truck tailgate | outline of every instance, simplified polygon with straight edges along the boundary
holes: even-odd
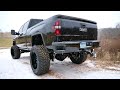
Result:
[[[62,41],[69,41],[84,40],[97,40],[97,24],[94,22],[87,20],[82,19],[84,20],[82,20],[78,18],[78,19],[71,17],[59,17],[59,18],[61,22],[61,36],[59,36],[59,40]]]

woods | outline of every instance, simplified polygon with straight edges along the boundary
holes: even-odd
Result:
[[[115,26],[117,27],[115,28],[106,28],[98,30],[98,38],[100,41],[100,46],[101,46],[98,50],[98,58],[102,60],[111,60],[117,62],[115,61],[120,61],[120,27],[119,26],[120,24],[119,24]]]

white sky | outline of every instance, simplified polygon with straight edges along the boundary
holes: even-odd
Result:
[[[41,19],[46,19],[52,16],[57,14],[61,14],[71,16],[82,18],[94,21],[98,22],[97,23],[98,28],[102,28],[113,27],[117,26],[115,25],[120,22],[120,11],[0,11],[0,29],[5,32],[8,31],[6,32],[10,32],[12,28],[13,29],[17,31],[18,31],[22,24],[23,24],[27,21],[32,18]]]

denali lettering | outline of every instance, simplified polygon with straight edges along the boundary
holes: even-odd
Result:
[[[86,32],[87,32],[87,28],[79,28],[79,31]]]

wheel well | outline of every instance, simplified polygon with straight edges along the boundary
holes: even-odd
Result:
[[[37,45],[43,45],[43,42],[41,34],[37,34],[39,35],[32,36],[32,46]]]

